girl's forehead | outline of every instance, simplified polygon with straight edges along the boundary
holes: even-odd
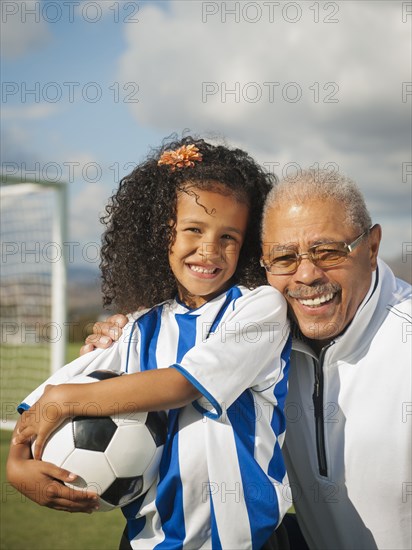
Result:
[[[245,204],[249,206],[250,202],[248,194],[245,189],[237,188],[233,188],[227,184],[218,180],[209,179],[205,180],[198,180],[189,180],[185,182],[177,193],[177,198],[185,194],[188,195],[197,196],[201,193],[209,193],[226,197],[231,197],[238,202]]]
[[[177,200],[177,207],[176,212],[179,223],[183,219],[204,218],[204,222],[209,218],[219,219],[222,220],[231,217],[236,218],[236,216],[247,215],[250,207],[244,202],[239,201],[233,194],[224,194],[211,190],[199,189],[193,188],[187,192],[179,193]]]

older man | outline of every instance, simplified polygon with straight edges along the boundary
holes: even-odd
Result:
[[[288,420],[285,452],[296,510],[301,528],[310,547],[318,549],[406,549],[412,547],[411,530],[412,491],[411,454],[412,401],[411,394],[411,287],[396,278],[387,266],[377,258],[381,234],[381,227],[372,223],[360,192],[352,182],[341,176],[307,171],[293,181],[284,181],[274,188],[267,200],[263,226],[263,263],[270,284],[283,293],[297,328],[289,382],[289,392],[286,410]]]
[[[342,176],[308,170],[293,180],[288,179],[279,183],[268,197],[262,231],[263,253],[261,262],[267,273],[268,281],[285,296],[295,328],[295,336],[286,413],[288,419],[285,453],[297,517],[307,543],[312,549],[408,549],[412,548],[411,525],[412,491],[411,452],[412,399],[411,394],[411,286],[395,278],[389,267],[377,258],[381,234],[380,226],[372,224],[362,196],[354,183]],[[96,345],[107,346],[110,324],[100,325],[95,330],[106,335]]]

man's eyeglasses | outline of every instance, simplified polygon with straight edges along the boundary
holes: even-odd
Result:
[[[279,256],[271,255],[270,263],[266,263],[262,258],[259,264],[269,273],[273,275],[281,275],[292,274],[297,271],[303,257],[307,257],[314,265],[320,268],[328,268],[344,262],[348,256],[360,243],[365,236],[369,234],[371,227],[358,236],[352,243],[348,244],[344,242],[332,242],[319,244],[312,246],[304,253],[298,253],[292,249],[285,248],[279,252]]]

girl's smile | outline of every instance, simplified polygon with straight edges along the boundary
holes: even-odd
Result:
[[[187,264],[191,271],[195,273],[198,277],[205,278],[213,278],[217,273],[217,272],[221,270],[217,267],[206,266],[190,264]]]
[[[237,266],[240,250],[242,246],[247,228],[249,211],[248,205],[237,200],[224,185],[216,185],[213,191],[191,187],[178,194],[174,241],[169,252],[169,262],[177,283],[180,300],[190,307],[195,308],[199,307],[228,288]]]

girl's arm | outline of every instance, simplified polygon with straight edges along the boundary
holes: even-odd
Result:
[[[97,509],[97,495],[91,492],[76,490],[65,486],[63,482],[72,482],[77,476],[48,462],[33,460],[30,449],[30,443],[18,445],[11,445],[7,462],[7,479],[12,486],[28,498],[41,505],[58,510],[73,512],[91,513]],[[13,436],[17,433],[19,422],[15,429]]]
[[[24,412],[21,418],[21,423],[12,441],[15,445],[28,443],[32,437],[36,437],[35,458],[40,458],[48,437],[66,418],[76,416],[106,416],[123,413],[165,410],[184,406],[199,398],[201,394],[186,378],[174,368],[166,368],[130,374],[89,384],[64,384],[56,386],[47,386],[43,395],[28,411]],[[96,406],[90,407],[91,402]]]

